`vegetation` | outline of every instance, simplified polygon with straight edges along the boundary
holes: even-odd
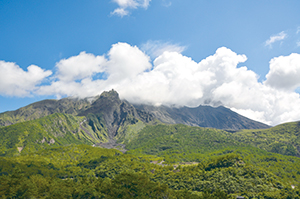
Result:
[[[125,103],[119,113],[127,116],[118,118],[121,123],[116,131],[115,141],[126,145],[127,152],[123,153],[116,149],[107,149],[90,146],[110,139],[107,129],[118,125],[107,126],[104,118],[109,115],[87,113],[83,116],[78,116],[62,113],[55,113],[39,119],[23,122],[0,128],[0,198],[169,198],[235,198],[241,196],[248,198],[300,198],[300,161],[298,149],[299,145],[299,123],[290,123],[264,130],[244,130],[235,133],[209,128],[192,127],[180,124],[173,125],[157,124],[153,120],[147,124],[130,114],[130,108]]]
[[[209,128],[192,127],[180,124],[172,125],[159,124],[152,126],[149,125],[142,129],[135,137],[130,140],[125,140],[126,148],[130,150],[130,153],[137,154],[141,153],[145,154],[149,154],[163,156],[169,161],[169,159],[176,161],[186,160],[178,154],[191,153],[198,153],[202,154],[218,150],[227,148],[229,146],[233,147],[238,146],[242,146],[240,143],[235,141],[227,136],[229,133],[225,131]]]
[[[13,156],[21,154],[19,153],[26,154],[30,152],[34,152],[46,148],[50,148],[54,146],[63,146],[71,144],[92,144],[97,143],[102,141],[106,141],[106,135],[99,131],[94,132],[88,124],[88,120],[84,117],[80,117],[66,114],[56,113],[36,120],[31,121],[23,122],[8,126],[0,128],[0,156]]]
[[[235,133],[231,135],[232,139],[257,147],[270,152],[286,155],[292,156],[296,156],[300,157],[300,122],[290,122],[292,123],[287,123],[276,126],[269,129],[257,130],[243,130]]]
[[[151,197],[158,198],[233,198],[238,195],[242,195],[251,198],[262,196],[271,196],[268,198],[287,198],[293,196],[299,196],[299,188],[291,189],[290,186],[283,183],[279,177],[263,169],[253,165],[245,163],[241,156],[234,154],[230,154],[213,157],[202,163],[187,166],[179,165],[159,165],[154,162],[161,162],[162,158],[149,155],[142,155],[138,156],[129,154],[123,154],[115,149],[103,149],[86,145],[71,145],[66,147],[56,147],[25,155],[13,157],[4,157],[0,158],[0,196],[8,198],[116,198],[147,198]]]
[[[91,106],[90,101],[93,99],[83,99],[63,98],[65,99],[57,100],[45,100],[37,102],[21,108],[15,111],[10,111],[2,113],[0,113],[0,126],[5,126],[21,122],[28,121],[41,118],[55,113],[62,113],[76,115],[81,111],[85,110]]]

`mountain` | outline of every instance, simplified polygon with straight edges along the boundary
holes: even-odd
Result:
[[[270,126],[247,118],[236,113],[227,108],[220,106],[221,107],[200,106],[195,108],[183,107],[179,108],[163,106],[137,105],[133,105],[125,100],[121,100],[117,92],[113,90],[108,92],[104,92],[99,96],[92,98],[79,99],[71,98],[66,98],[59,100],[46,100],[40,101],[14,111],[10,111],[0,114],[0,126],[5,126],[24,121],[36,119],[55,113],[62,113],[71,114],[75,116],[87,116],[95,128],[95,131],[100,122],[102,127],[106,129],[111,139],[116,136],[121,131],[120,127],[129,124],[134,124],[138,121],[141,121],[145,123],[156,121],[169,124],[185,124],[191,126],[209,127],[213,128],[230,130],[249,129],[260,129],[269,128]]]
[[[124,100],[120,100],[118,93],[113,90],[111,91],[102,93],[98,98],[94,98],[93,101],[86,99],[81,100],[77,99],[68,98],[61,100],[45,100],[28,106],[12,112],[7,112],[1,115],[4,124],[12,123],[16,121],[17,123],[0,128],[0,136],[1,140],[0,155],[7,156],[12,156],[22,152],[23,153],[31,152],[52,146],[63,146],[74,143],[81,144],[99,145],[106,148],[113,148],[118,147],[124,150],[124,145],[116,143],[116,140],[125,136],[128,128],[133,127],[136,132],[152,121],[156,121],[152,115],[143,111],[137,110],[130,104]],[[36,117],[42,118],[31,120]],[[8,122],[4,118],[9,118]],[[24,122],[19,121],[29,120]]]
[[[113,138],[117,136],[120,131],[121,127],[129,125],[133,125],[139,121],[146,123],[148,123],[156,119],[152,115],[144,111],[139,110],[125,100],[120,100],[119,96],[117,92],[113,90],[109,92],[103,92],[98,99],[94,101],[88,109],[84,110],[77,115],[80,116],[84,116],[89,117],[92,115],[98,118],[99,120],[104,122],[108,132],[109,138],[113,139]]]
[[[143,110],[152,114],[159,120],[164,123],[171,124],[185,124],[191,126],[209,127],[213,128],[222,129],[232,130],[247,129],[261,129],[269,128],[271,127],[260,122],[255,121],[240,115],[234,112],[229,109],[222,106],[217,107],[205,106],[199,106],[194,108],[186,107],[177,108],[164,106],[158,106],[158,107],[147,105],[134,105],[138,109]]]

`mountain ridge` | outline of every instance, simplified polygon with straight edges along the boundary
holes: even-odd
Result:
[[[270,126],[247,118],[236,113],[227,108],[221,106],[217,107],[203,106],[199,106],[194,108],[184,107],[178,108],[163,106],[158,107],[149,105],[141,104],[143,105],[132,104],[125,100],[120,100],[118,93],[114,90],[102,92],[102,94],[93,98],[76,99],[72,98],[64,98],[60,100],[45,100],[37,102],[21,108],[15,111],[11,111],[0,113],[0,126],[5,126],[20,122],[36,119],[55,113],[65,113],[77,116],[87,116],[91,114],[97,115],[98,119],[102,119],[106,126],[112,137],[116,135],[121,124],[125,122],[124,118],[129,119],[129,116],[147,123],[155,120],[156,119],[162,123],[173,124],[185,124],[191,126],[209,127],[213,128],[230,130],[251,129],[260,129],[269,128]]]
[[[223,106],[213,107],[204,105],[200,105],[197,107],[192,108],[184,106],[179,108],[173,107],[173,108],[165,106],[157,106],[159,107],[148,105],[134,105],[137,109],[143,110],[152,114],[159,120],[164,123],[171,124],[184,124],[190,126],[209,127],[213,128],[230,130],[251,129],[263,129],[270,128],[270,126],[257,121],[252,120],[237,113]]]

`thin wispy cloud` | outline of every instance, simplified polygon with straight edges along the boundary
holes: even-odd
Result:
[[[300,33],[300,25],[297,29],[296,34]]]
[[[150,40],[145,43],[141,45],[141,49],[147,53],[151,58],[155,58],[162,54],[162,53],[166,51],[170,52],[174,52],[181,53],[186,50],[187,47],[179,45],[180,44],[174,44],[169,42],[155,41]]]
[[[162,5],[165,7],[170,7],[172,4],[172,2],[167,0],[162,0]]]
[[[271,36],[265,43],[265,46],[267,46],[271,48],[272,48],[272,44],[276,42],[284,40],[287,36],[287,35],[285,31],[280,32],[279,34]]]
[[[142,8],[147,9],[151,0],[113,0],[113,2],[118,4],[119,7],[117,8],[110,14],[115,15],[122,17],[123,17],[130,14],[130,10],[139,9],[137,8]]]

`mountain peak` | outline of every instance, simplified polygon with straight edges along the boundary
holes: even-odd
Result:
[[[100,98],[102,97],[109,98],[119,98],[119,94],[113,89],[109,91],[103,91],[105,92],[101,93]]]

